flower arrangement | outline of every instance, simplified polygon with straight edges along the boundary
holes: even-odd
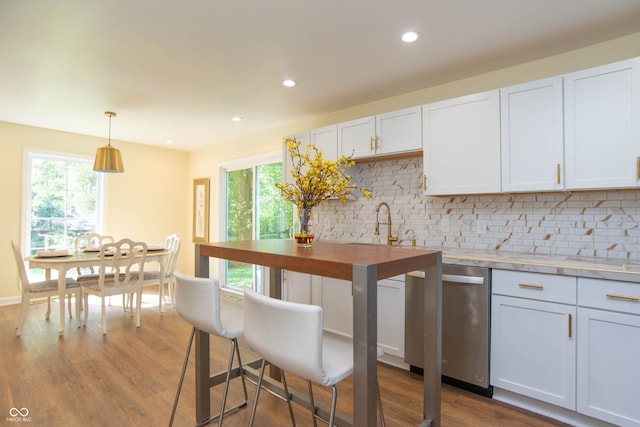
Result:
[[[342,155],[335,161],[325,159],[321,151],[312,143],[308,144],[305,148],[301,148],[301,143],[294,138],[288,138],[284,141],[292,161],[291,175],[294,181],[290,183],[279,183],[275,184],[281,191],[284,199],[292,202],[296,205],[300,219],[300,231],[296,236],[300,244],[300,238],[306,238],[308,245],[313,240],[313,236],[309,232],[309,222],[312,208],[321,204],[328,199],[338,199],[344,203],[358,191],[366,198],[371,198],[370,191],[351,182],[351,177],[344,169],[353,166],[355,162],[352,157]]]

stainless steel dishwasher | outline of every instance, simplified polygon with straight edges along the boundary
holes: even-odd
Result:
[[[490,321],[490,277],[488,268],[443,264],[442,284],[443,288],[442,313],[442,381],[490,397],[494,393],[489,383]],[[405,293],[405,363],[409,364],[412,372],[422,374],[424,337],[423,330],[423,301],[424,297],[423,286],[424,272],[418,271],[406,274]]]

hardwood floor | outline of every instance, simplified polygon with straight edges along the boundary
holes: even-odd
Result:
[[[77,319],[67,320],[64,337],[57,338],[58,315],[57,304],[53,307],[50,321],[44,318],[46,303],[32,305],[21,337],[14,336],[19,305],[0,306],[0,422],[5,419],[6,425],[22,425],[56,427],[93,426],[167,426],[169,420],[185,349],[191,328],[170,308],[163,317],[157,311],[157,294],[150,288],[145,290],[143,301],[142,326],[136,330],[134,319],[118,305],[108,306],[108,334],[103,337],[100,324],[100,306],[98,300],[90,300],[89,319],[86,328],[77,328]],[[558,426],[562,424],[444,384],[442,398],[442,427],[523,426]],[[387,426],[415,426],[421,421],[421,380],[404,371],[380,364],[379,377]],[[260,398],[255,427],[291,426],[285,403],[263,392]],[[195,425],[193,355],[187,373],[174,426]],[[229,346],[226,341],[212,337],[212,371],[225,368]],[[255,385],[248,383],[250,406],[225,418],[225,426],[247,426]],[[347,414],[351,413],[351,383],[349,379],[339,385],[338,410]],[[294,404],[297,426],[311,426],[310,414],[304,409]],[[11,421],[11,408],[28,408],[29,423]],[[242,394],[238,379],[231,384],[229,403],[235,403]],[[330,393],[315,385],[316,399],[328,404]],[[212,393],[212,411],[217,411],[221,390],[213,388]],[[290,385],[306,392],[306,384],[288,375]],[[243,361],[251,360],[251,354],[241,342]]]

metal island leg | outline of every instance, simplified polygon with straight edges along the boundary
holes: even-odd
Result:
[[[424,297],[424,375],[424,393],[423,412],[424,420],[420,426],[440,427],[441,423],[441,357],[442,325],[442,278],[441,253],[438,253],[438,259],[436,264],[424,269],[425,275],[424,284],[425,288]]]
[[[352,284],[353,288],[353,321],[354,371],[353,378],[354,395],[353,400],[354,404],[353,413],[355,427],[377,426],[376,418],[377,414],[377,266],[373,264],[354,264]]]

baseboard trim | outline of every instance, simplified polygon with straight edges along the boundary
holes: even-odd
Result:
[[[12,297],[8,297],[0,298],[0,306],[12,305],[16,304],[20,304],[21,300],[20,296],[14,296]]]

